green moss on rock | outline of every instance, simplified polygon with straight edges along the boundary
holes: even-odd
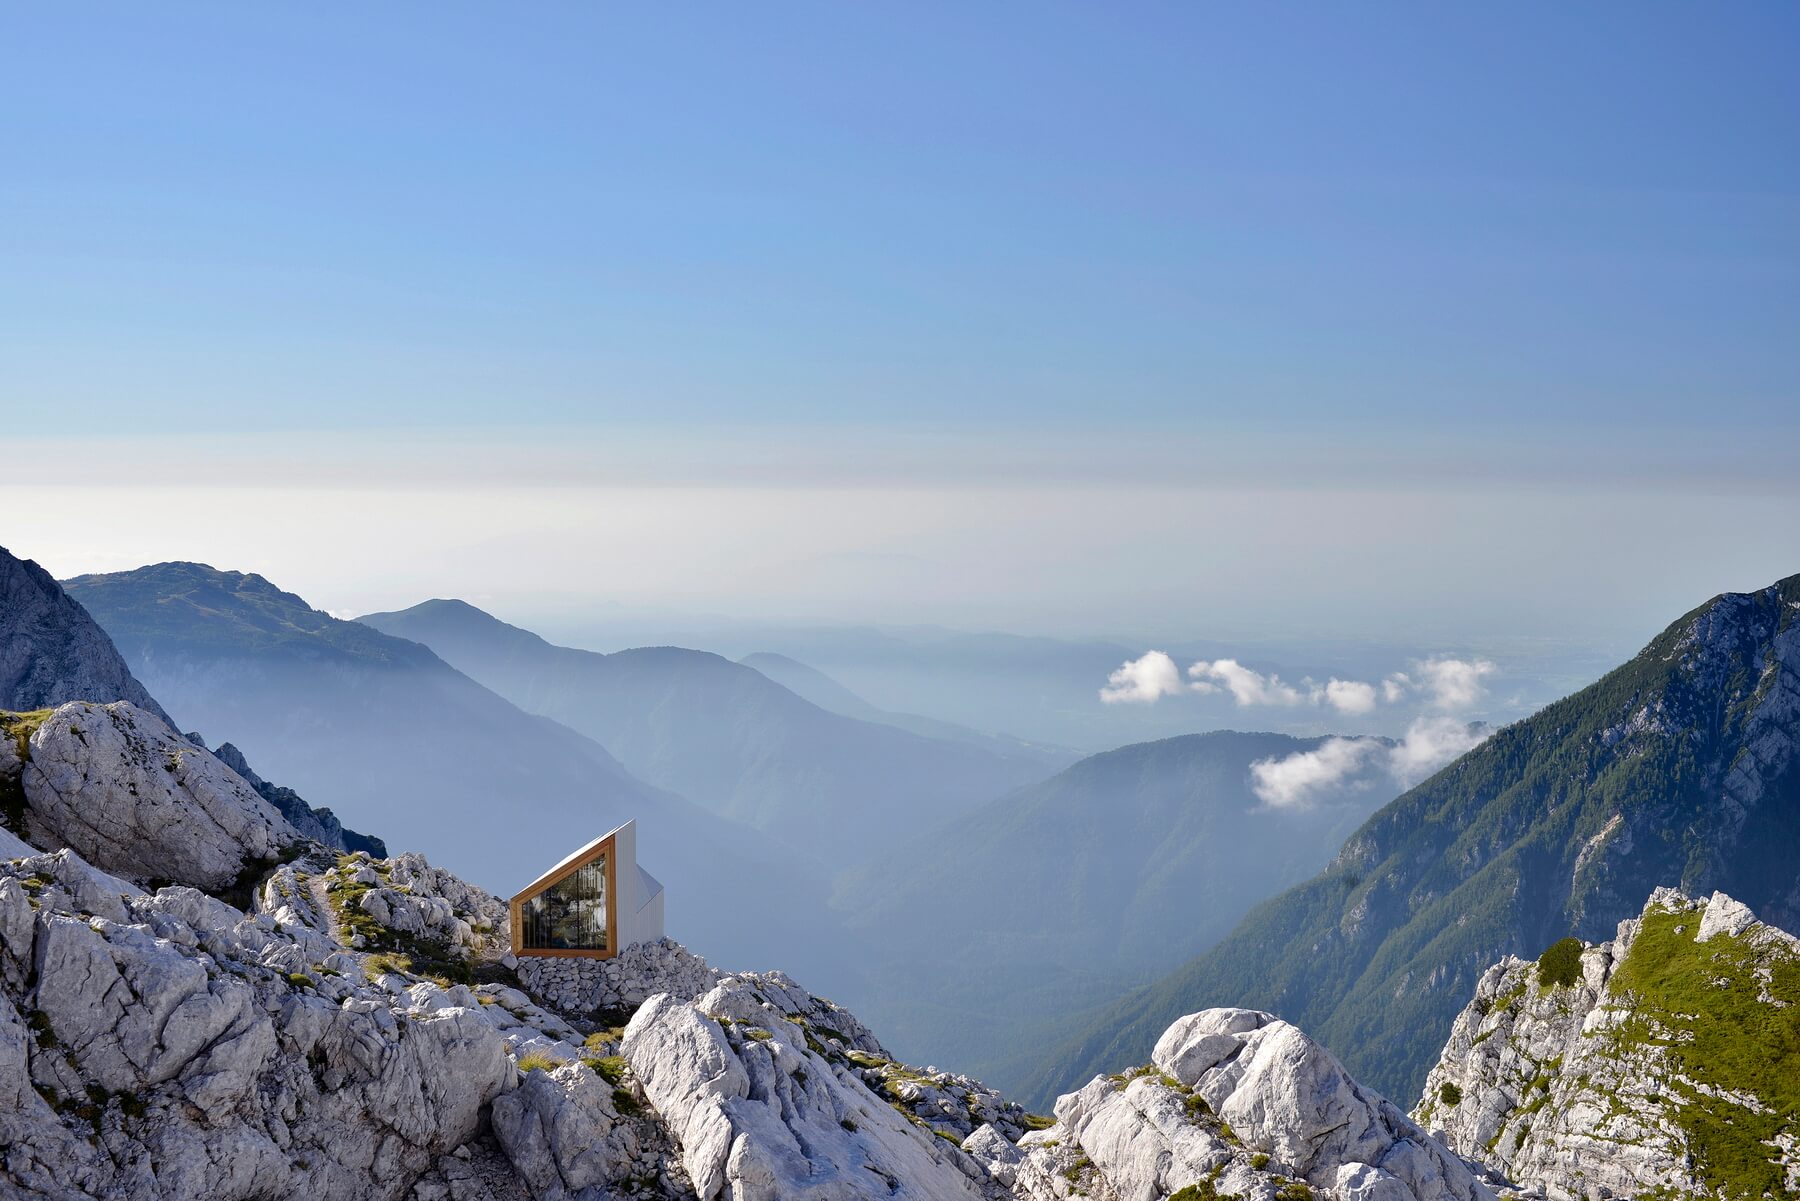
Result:
[[[1628,954],[1609,981],[1609,992],[1630,1006],[1631,1016],[1615,1033],[1625,1043],[1660,1046],[1678,1070],[1667,1090],[1676,1118],[1686,1135],[1696,1175],[1715,1195],[1731,1200],[1787,1196],[1785,1174],[1770,1143],[1779,1135],[1800,1133],[1800,957],[1780,946],[1758,946],[1745,936],[1716,935],[1704,943],[1696,942],[1700,914],[1665,910],[1648,912]],[[1755,1097],[1752,1107],[1711,1093]]]

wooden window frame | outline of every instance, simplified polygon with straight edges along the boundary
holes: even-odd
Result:
[[[512,954],[522,957],[559,957],[605,959],[615,956],[618,952],[617,861],[614,836],[608,835],[590,850],[535,881],[510,900],[510,932]],[[523,903],[604,856],[606,860],[605,881],[607,914],[606,933],[608,946],[606,950],[541,948],[529,949],[522,946]]]

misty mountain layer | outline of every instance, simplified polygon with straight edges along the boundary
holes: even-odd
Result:
[[[997,799],[968,816],[914,838],[840,880],[834,900],[858,936],[872,949],[870,990],[854,1002],[880,1019],[898,1046],[958,1063],[1004,1084],[1028,1074],[1052,1036],[1067,1036],[1080,1016],[1116,998],[1122,981],[1150,980],[1221,939],[1254,903],[1324,867],[1349,831],[1390,794],[1345,790],[1309,807],[1273,809],[1252,794],[1250,764],[1315,749],[1323,740],[1224,731],[1133,745],[1085,759],[1052,778]]]
[[[820,915],[824,886],[753,834],[631,776],[599,743],[544,717],[530,715],[448,665],[424,646],[327,615],[260,577],[189,563],[171,563],[67,581],[66,588],[95,614],[127,659],[184,724],[238,745],[259,770],[332,807],[358,828],[408,832],[408,842],[445,866],[507,895],[577,846],[635,816],[645,846],[655,848],[652,868],[668,887],[668,921],[700,949],[727,948],[757,963],[784,952],[833,959]],[[780,874],[790,895],[746,902],[767,892],[750,884]]]
[[[459,601],[431,601],[400,612],[369,615],[359,620],[370,627],[425,644],[451,664],[528,711],[549,716],[599,741],[638,777],[782,838],[797,850],[833,864],[859,857],[1055,769],[1058,759],[1011,744],[990,746],[918,734],[826,711],[755,670],[711,653],[674,647],[639,648],[607,655],[557,646]]]

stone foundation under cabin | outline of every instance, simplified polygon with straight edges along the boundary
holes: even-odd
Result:
[[[670,938],[631,944],[609,959],[545,955],[517,956],[516,974],[528,992],[565,1013],[589,1013],[600,1010],[632,1012],[653,994],[668,993],[683,1002],[694,1000],[711,989],[725,975]]]

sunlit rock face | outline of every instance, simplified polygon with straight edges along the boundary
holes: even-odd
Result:
[[[1792,1195],[1800,1188],[1800,1088],[1790,1057],[1800,1019],[1800,940],[1757,920],[1747,907],[1720,892],[1702,899],[1659,888],[1638,917],[1624,921],[1610,942],[1560,944],[1535,963],[1508,957],[1484,974],[1427,1082],[1415,1116],[1460,1153],[1486,1161],[1522,1185],[1539,1187],[1555,1199],[1594,1195],[1713,1197]]]
[[[18,837],[39,848],[70,847],[102,869],[141,881],[165,880],[216,890],[232,884],[249,868],[270,865],[302,837],[238,775],[205,750],[174,731],[155,713],[123,701],[105,705],[71,701],[32,721],[29,733],[17,724],[0,767],[0,776],[13,774],[23,802]]]

